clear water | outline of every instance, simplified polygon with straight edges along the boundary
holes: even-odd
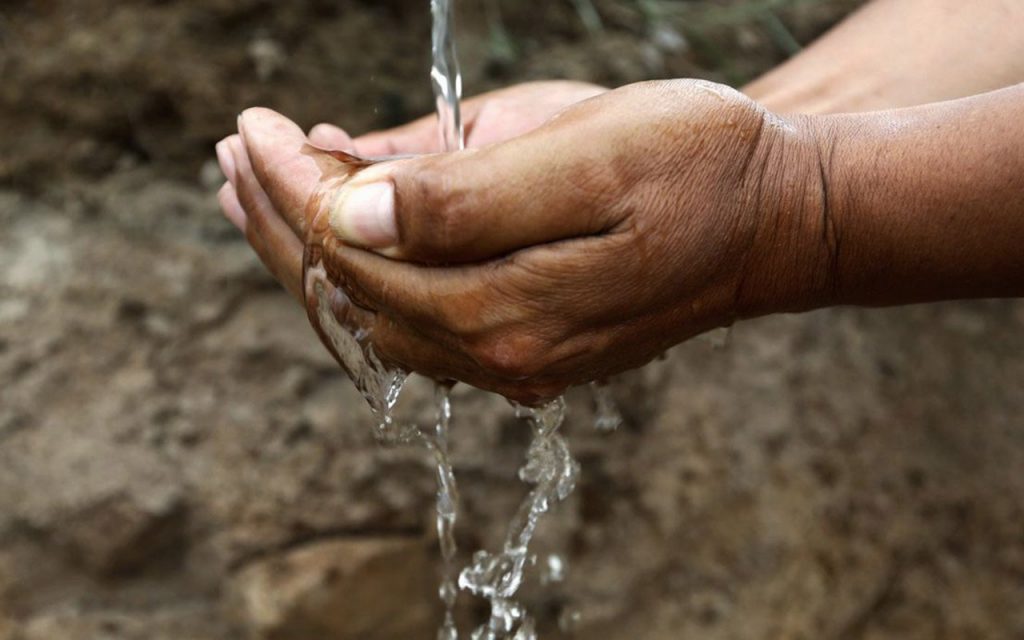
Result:
[[[517,416],[528,419],[533,432],[525,463],[519,470],[519,479],[533,487],[519,508],[508,528],[502,550],[496,553],[481,550],[474,554],[471,564],[462,571],[459,577],[459,587],[488,600],[491,606],[491,618],[473,633],[472,640],[499,640],[510,637],[519,640],[532,640],[536,638],[534,622],[525,609],[514,598],[522,583],[526,566],[530,559],[529,547],[541,518],[554,504],[567,498],[574,489],[579,472],[579,464],[573,459],[566,440],[558,431],[565,419],[565,400],[560,398],[537,409],[516,406]]]
[[[431,10],[433,19],[432,40],[433,63],[431,74],[439,123],[440,151],[455,151],[463,149],[465,144],[461,113],[462,78],[458,60],[455,32],[454,4],[452,0],[431,0]]]
[[[437,416],[433,431],[395,420],[393,413],[407,376],[405,372],[386,368],[375,354],[367,333],[351,330],[340,323],[333,312],[336,295],[345,304],[344,293],[329,283],[322,262],[307,268],[305,287],[317,302],[317,316],[323,330],[351,378],[379,420],[375,435],[384,445],[417,444],[426,447],[434,457],[437,479],[436,524],[444,568],[439,595],[445,607],[445,619],[438,633],[439,640],[457,640],[458,633],[453,614],[459,588],[490,601],[491,617],[471,634],[472,640],[537,640],[535,622],[515,597],[523,582],[526,566],[537,559],[530,555],[529,547],[542,517],[574,490],[580,467],[571,454],[566,439],[559,433],[567,409],[563,397],[538,408],[515,406],[516,416],[528,420],[533,435],[518,477],[532,487],[512,519],[499,552],[477,551],[455,581],[454,562],[458,553],[454,533],[458,510],[458,488],[449,456],[449,430],[452,414],[449,384],[435,385]],[[596,384],[592,386],[597,407],[597,427],[607,429],[617,427],[622,420],[607,389]],[[548,556],[542,583],[562,581],[567,565],[562,557]]]
[[[556,503],[566,498],[575,486],[579,465],[572,457],[566,441],[558,432],[565,418],[565,401],[560,398],[538,409],[516,407],[517,416],[529,420],[534,435],[519,473],[520,479],[533,487],[517,511],[508,529],[501,551],[494,553],[482,550],[475,553],[470,564],[459,573],[458,587],[491,602],[490,619],[472,633],[473,640],[535,640],[535,622],[514,598],[521,585],[529,556],[529,547],[541,517]],[[432,34],[433,65],[431,75],[437,107],[441,151],[457,151],[465,147],[460,106],[462,83],[457,57],[452,0],[432,0],[433,27]],[[446,623],[439,633],[440,640],[454,640],[458,632],[451,623],[451,607],[454,600],[453,596],[447,600]],[[442,516],[445,486],[441,482],[438,493],[438,520],[440,533],[442,517],[451,519],[445,526],[454,525],[455,512]],[[441,468],[440,457],[438,476],[454,487],[454,477]],[[446,582],[441,589],[443,595],[452,596]],[[446,542],[442,537],[442,554]],[[449,550],[454,554],[454,542]]]
[[[386,367],[375,354],[367,332],[352,329],[340,323],[334,312],[336,302],[345,307],[348,301],[344,293],[329,282],[323,262],[307,266],[304,285],[308,296],[315,298],[317,318],[324,333],[356,387],[367,401],[378,422],[375,434],[379,442],[385,445],[416,444],[426,447],[434,457],[437,479],[436,524],[444,568],[439,595],[445,607],[445,619],[438,635],[439,640],[456,640],[458,636],[453,614],[457,596],[454,561],[457,551],[454,532],[458,509],[458,491],[452,466],[449,459],[449,429],[451,418],[450,385],[438,383],[435,387],[437,417],[433,431],[397,421],[393,412],[408,376],[405,372]]]
[[[454,618],[454,610],[458,593],[455,580],[454,571],[457,548],[454,532],[458,510],[458,491],[454,473],[448,453],[448,436],[451,417],[450,385],[438,383],[435,387],[435,394],[437,406],[437,417],[434,434],[424,439],[427,446],[434,455],[437,476],[436,524],[443,566],[443,573],[439,592],[439,596],[445,608],[445,617],[438,635],[439,640],[456,640],[458,636]]]
[[[590,386],[595,406],[595,427],[598,431],[609,432],[617,430],[623,424],[623,418],[609,390],[605,384],[596,382],[592,382]]]
[[[333,312],[336,297],[342,297],[341,306],[347,306],[347,299],[342,291],[331,284],[322,261],[306,267],[304,277],[307,297],[312,296],[317,302],[317,315],[320,325],[338,356],[343,367],[378,419],[377,436],[383,442],[395,444],[413,439],[416,435],[393,420],[393,410],[407,377],[406,373],[385,367],[374,352],[367,332],[351,329],[341,324]]]
[[[436,524],[444,570],[438,594],[445,608],[445,619],[438,633],[438,640],[457,640],[459,635],[454,618],[454,610],[460,588],[490,602],[490,618],[470,635],[473,640],[537,640],[535,621],[515,598],[523,582],[526,566],[537,560],[528,549],[542,517],[573,491],[580,470],[559,430],[567,412],[563,397],[539,408],[515,407],[517,417],[528,420],[533,436],[518,476],[531,488],[510,523],[500,552],[476,551],[469,565],[456,575],[455,566],[458,551],[454,534],[458,513],[458,488],[449,456],[450,427],[452,416],[450,385],[438,383],[435,388],[437,419],[432,429],[400,423],[393,416],[408,373],[386,367],[376,355],[366,331],[352,329],[338,319],[333,310],[350,306],[344,292],[330,283],[322,261],[306,266],[304,285],[307,297],[315,300],[317,321],[356,387],[367,401],[377,420],[376,437],[386,445],[415,444],[425,447],[433,456],[437,475]],[[454,151],[465,148],[460,108],[462,85],[455,44],[452,0],[431,0],[431,8],[434,21],[432,36],[433,62],[431,77],[437,104],[439,138],[442,151]],[[606,388],[596,384],[592,385],[599,429],[608,430],[618,427],[622,420]],[[565,560],[558,556],[550,556],[545,574],[558,582],[565,574]]]
[[[457,640],[458,632],[454,619],[454,610],[458,594],[454,576],[457,548],[454,533],[458,510],[457,485],[448,454],[448,434],[451,417],[450,388],[438,383],[436,391],[438,417],[431,449],[434,453],[437,471],[437,529],[442,558],[442,579],[439,594],[445,609],[444,622],[438,632],[438,640]],[[462,79],[457,55],[454,8],[451,0],[430,0],[433,21],[432,36],[432,66],[430,75],[434,93],[438,117],[439,147],[441,151],[458,151],[465,147],[464,133],[461,116]]]

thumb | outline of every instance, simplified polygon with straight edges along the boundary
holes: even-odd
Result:
[[[610,158],[614,143],[586,126],[562,126],[552,124],[528,135],[482,149],[400,160],[370,167],[341,188],[331,203],[330,219],[333,232],[346,242],[374,250],[390,257],[428,263],[473,262],[501,256],[529,246],[604,232],[616,225],[625,215],[616,205],[619,181]]]

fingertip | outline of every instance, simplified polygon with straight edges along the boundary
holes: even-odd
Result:
[[[234,178],[231,184],[238,188],[240,180],[244,179],[243,173],[251,173],[251,168],[248,153],[244,142],[240,134],[231,136],[224,141],[226,147],[232,159]]]
[[[242,232],[245,233],[247,224],[247,215],[238,198],[237,193],[231,183],[225,183],[218,192],[218,201],[225,216],[232,224]]]
[[[245,109],[239,117],[239,133],[242,141],[250,154],[258,154],[277,147],[283,144],[291,145],[296,143],[300,144],[306,142],[306,136],[300,127],[288,118],[272,110],[260,107]]]
[[[229,183],[233,184],[237,179],[237,167],[231,147],[231,138],[235,138],[238,136],[228,136],[216,144],[215,150],[219,165],[223,174]]]
[[[354,140],[354,146],[358,153],[365,157],[380,157],[393,155],[397,155],[395,146],[389,138],[378,134],[369,134],[360,137]]]
[[[241,112],[238,117],[240,128],[247,128],[263,126],[269,123],[273,124],[281,121],[292,122],[283,115],[271,109],[263,107],[249,107]]]
[[[362,155],[371,156],[384,156],[417,155],[435,153],[440,151],[440,142],[437,131],[436,116],[422,118],[411,123],[389,130],[371,132],[361,136],[354,141],[356,148]]]
[[[325,149],[351,151],[355,150],[352,138],[342,129],[334,125],[326,123],[322,123],[313,127],[309,133],[309,139],[312,144]]]
[[[267,208],[286,223],[298,237],[305,237],[307,205],[324,178],[327,154],[311,154],[309,141],[305,134],[294,122],[268,109],[256,108],[247,110],[240,117],[240,136],[231,142],[237,166],[238,180],[236,185],[241,201],[248,206],[253,200],[266,201]],[[263,217],[253,216],[254,225]]]

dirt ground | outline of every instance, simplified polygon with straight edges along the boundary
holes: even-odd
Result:
[[[316,341],[301,312],[270,279],[215,206],[219,180],[211,149],[246,105],[274,106],[306,125],[328,119],[358,131],[395,123],[429,110],[427,0],[176,0],[128,3],[97,0],[7,1],[0,8],[0,538],[0,640],[401,640],[432,637],[437,618],[432,465],[420,451],[379,449],[372,439],[369,411]],[[839,309],[742,323],[723,350],[697,340],[613,384],[627,424],[611,436],[594,432],[589,394],[573,391],[568,435],[583,466],[580,488],[542,530],[537,552],[568,557],[567,579],[539,590],[537,568],[526,594],[547,639],[859,640],[1024,639],[1024,302],[988,301],[882,310]],[[614,85],[652,77],[701,76],[740,85],[840,19],[856,2],[691,1],[669,18],[641,10],[659,2],[597,1],[602,30],[590,32],[571,1],[464,0],[460,40],[470,93],[527,79],[570,77]],[[462,549],[496,545],[523,489],[514,477],[528,434],[499,398],[460,387],[455,401],[454,461],[463,489]],[[431,412],[426,384],[416,383],[403,410],[424,420]],[[479,605],[464,597],[460,616],[480,616]]]

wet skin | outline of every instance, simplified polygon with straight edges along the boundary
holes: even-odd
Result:
[[[301,300],[303,242],[311,238],[325,245],[325,263],[358,306],[379,353],[396,364],[434,377],[456,379],[530,403],[556,395],[569,385],[606,376],[645,363],[675,343],[740,318],[840,304],[894,304],[959,297],[1024,294],[1024,210],[1024,86],[960,101],[898,111],[852,116],[782,118],[727,87],[692,80],[638,84],[608,92],[582,84],[565,93],[566,110],[553,97],[548,112],[496,119],[501,127],[480,126],[484,113],[502,111],[481,99],[467,109],[477,116],[469,139],[484,148],[384,162],[354,173],[321,146],[371,154],[431,151],[427,123],[353,142],[339,129],[321,126],[308,137],[288,119],[264,109],[249,110],[240,117],[240,134],[222,142],[217,151],[230,183],[220,192],[223,207],[276,277]],[[381,203],[392,218],[367,216]],[[310,221],[322,221],[310,236]]]

